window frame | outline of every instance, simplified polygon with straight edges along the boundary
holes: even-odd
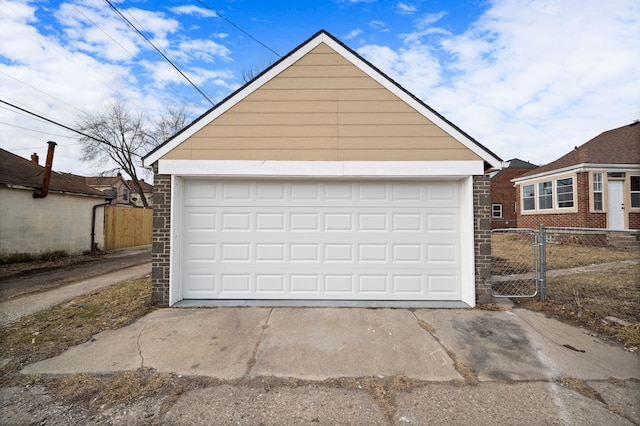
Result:
[[[575,180],[572,176],[568,176],[570,177],[559,178],[554,181],[555,191],[556,191],[554,200],[556,204],[554,207],[559,210],[570,209],[574,208],[575,204],[574,188],[575,184]],[[571,191],[565,192],[566,191],[561,192],[560,190],[559,181],[571,180],[571,185],[570,183]],[[562,206],[561,203],[567,203],[567,200],[561,201],[560,199],[561,195],[566,195],[571,194],[570,206]],[[563,188],[570,186],[568,185],[564,185]]]
[[[606,172],[602,171],[595,171],[590,173],[589,188],[589,201],[590,211],[594,213],[603,213],[607,211],[606,198],[605,188],[607,184],[606,177]],[[596,203],[596,195],[600,195],[601,208],[598,210]],[[601,184],[600,185],[600,190],[597,190],[596,185],[597,183]],[[598,182],[597,182],[596,176],[600,177]]]
[[[492,203],[491,208],[491,218],[494,219],[499,219],[503,218],[503,208],[502,203]],[[499,209],[499,214],[497,217],[495,214],[495,208],[498,207]]]
[[[529,212],[536,211],[536,184],[528,184],[526,185],[521,185],[521,210],[524,212]],[[533,206],[530,208],[526,208],[525,204],[531,204],[529,203],[525,203],[525,199],[527,201],[533,201]],[[532,194],[526,197],[525,196],[525,192],[529,192]],[[527,187],[531,187],[532,190],[527,191]]]
[[[631,209],[640,209],[640,174],[629,174],[629,204]],[[634,177],[639,181],[637,182],[638,188],[634,190],[633,182],[632,182]],[[636,195],[636,203],[634,206],[634,195]]]
[[[553,176],[547,176],[532,180],[520,183],[520,214],[524,215],[539,214],[570,213],[575,213],[578,211],[577,194],[577,187],[578,177],[576,173],[566,173]],[[571,191],[559,191],[559,189],[571,187]],[[527,192],[531,195],[526,196]]]

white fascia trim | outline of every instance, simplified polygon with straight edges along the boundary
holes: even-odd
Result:
[[[600,171],[604,170],[609,171],[627,171],[640,170],[640,164],[606,164],[586,163],[582,163],[558,169],[556,169],[524,177],[518,177],[511,180],[511,182],[517,183],[517,184],[531,180],[536,180],[545,177],[550,177],[571,172]]]
[[[484,171],[484,164],[481,160],[469,161],[269,161],[247,160],[160,160],[158,166],[159,174],[188,177],[232,177],[255,176],[310,177],[374,177],[378,176],[395,177],[466,177],[474,175],[482,175]]]

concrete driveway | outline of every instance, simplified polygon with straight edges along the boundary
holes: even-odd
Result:
[[[640,422],[640,357],[609,345],[584,331],[526,310],[487,311],[466,310],[324,308],[190,308],[157,310],[127,327],[98,334],[89,342],[71,349],[60,356],[27,366],[22,372],[26,374],[108,373],[144,368],[187,376],[205,376],[218,379],[221,385],[186,393],[161,419],[163,423],[200,423],[206,418],[232,422],[242,412],[242,424],[255,424],[267,418],[265,413],[275,411],[266,424],[295,424],[302,412],[307,423],[317,419],[325,423],[351,423],[368,424],[391,423],[435,424],[439,423],[512,424],[631,424]],[[381,382],[400,379],[411,381],[411,387],[393,392],[392,410],[384,412],[367,390],[343,389],[324,385],[340,379],[370,377]],[[295,379],[306,386],[278,388],[272,392],[243,386],[245,382],[267,377]],[[589,398],[561,385],[561,379],[567,376],[582,381],[599,395],[598,399]]]

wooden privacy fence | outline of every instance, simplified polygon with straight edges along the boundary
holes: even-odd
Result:
[[[129,247],[147,245],[152,243],[152,229],[153,209],[134,208],[115,206],[108,206],[105,208],[104,223],[104,242],[105,250],[107,251]]]

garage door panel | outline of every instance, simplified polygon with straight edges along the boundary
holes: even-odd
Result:
[[[185,184],[184,231],[182,263],[183,298],[201,299],[429,300],[459,300],[461,296],[460,260],[460,206],[456,196],[459,192],[459,182],[400,182],[354,181],[350,182],[276,181],[231,181],[187,180]]]
[[[432,181],[427,187],[421,182],[352,182],[328,181],[324,182],[290,181],[229,181],[223,180],[215,181],[193,179],[185,186],[184,197],[184,205],[188,207],[197,206],[217,206],[224,205],[272,207],[276,201],[278,205],[301,206],[314,206],[321,205],[337,207],[355,203],[361,206],[382,207],[393,206],[414,206],[418,203],[432,207],[459,207],[460,183],[449,181]]]

